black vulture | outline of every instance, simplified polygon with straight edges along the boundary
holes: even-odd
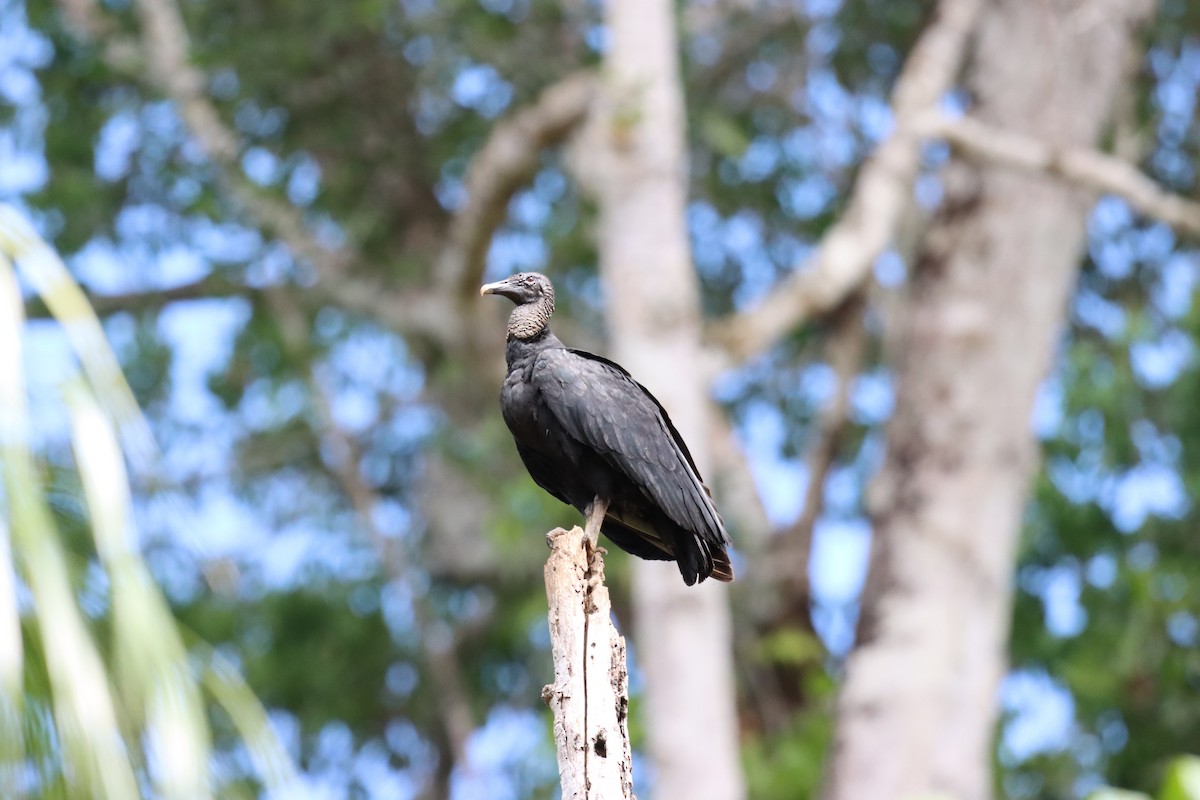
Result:
[[[717,510],[687,448],[660,403],[620,366],[600,356],[567,347],[548,329],[555,302],[552,284],[546,276],[528,271],[482,287],[480,293],[505,296],[517,304],[508,321],[506,355],[508,371],[501,392],[502,413],[522,459],[536,483],[558,499],[585,514],[587,540],[594,548],[599,530],[625,551],[643,559],[674,560],[688,586],[709,577],[728,582],[734,577],[726,547],[731,543]]]

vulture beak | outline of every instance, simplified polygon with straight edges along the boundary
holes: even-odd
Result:
[[[488,295],[497,295],[507,298],[518,305],[529,300],[528,291],[517,285],[514,285],[508,278],[497,282],[486,284],[480,288],[480,292],[481,296]]]
[[[483,285],[480,290],[480,296],[485,296],[491,294],[501,294],[507,283],[506,281],[500,281]]]

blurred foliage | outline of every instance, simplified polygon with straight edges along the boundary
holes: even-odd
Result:
[[[257,783],[271,791],[294,792],[296,769],[265,720],[265,712],[240,675],[202,643],[183,644],[194,636],[180,628],[138,549],[129,523],[130,493],[117,428],[135,442],[144,423],[120,372],[102,369],[116,360],[97,332],[70,338],[83,370],[93,378],[90,385],[76,374],[62,388],[70,422],[75,472],[61,472],[53,486],[69,483],[67,502],[57,503],[30,448],[31,428],[22,351],[26,329],[14,260],[64,328],[86,329],[88,309],[77,304],[79,288],[68,278],[45,284],[40,278],[63,267],[15,210],[0,203],[0,304],[5,319],[0,334],[0,405],[5,409],[0,448],[4,492],[0,530],[0,647],[4,652],[0,675],[0,793],[7,797],[204,798],[227,793],[256,776],[251,772],[235,777],[215,773],[207,704],[226,712],[235,725],[226,740],[256,755]],[[114,421],[100,405],[120,410]],[[202,698],[201,684],[209,684],[210,698]],[[54,512],[70,508],[59,524]]]
[[[1173,760],[1168,766],[1165,777],[1155,797],[1159,800],[1197,800],[1200,796],[1200,758],[1193,756],[1185,756]],[[1151,795],[1143,793],[1118,789],[1104,788],[1089,796],[1089,800],[1151,800]]]
[[[1094,231],[1092,253],[1081,280],[1071,335],[1065,343],[1058,378],[1062,417],[1044,439],[1046,467],[1035,488],[1022,556],[1012,642],[1014,667],[1042,669],[1072,694],[1076,726],[1069,747],[1041,756],[1014,772],[1037,776],[1038,796],[1065,796],[1099,777],[1113,785],[1149,792],[1161,784],[1167,760],[1182,743],[1200,741],[1200,653],[1197,636],[1200,542],[1196,540],[1198,471],[1200,366],[1194,355],[1200,310],[1192,287],[1167,287],[1179,262],[1155,263],[1141,254],[1157,236],[1170,236],[1159,226],[1126,220],[1115,233],[1116,247]],[[1077,605],[1062,622],[1049,617],[1052,587],[1061,582],[1079,587]],[[1161,376],[1149,365],[1146,347],[1168,353],[1174,346],[1183,350]]]
[[[555,784],[539,687],[550,677],[540,575],[543,530],[577,519],[524,476],[494,408],[499,379],[309,291],[296,292],[309,328],[304,342],[290,344],[266,289],[311,287],[312,271],[264,233],[194,143],[142,60],[136,2],[64,3],[6,0],[0,18],[36,32],[5,56],[37,91],[0,90],[1,143],[46,172],[15,193],[94,295],[128,295],[103,325],[166,454],[154,475],[135,475],[135,516],[146,541],[146,559],[181,621],[243,669],[310,777],[340,796],[445,796],[546,797]],[[1082,798],[1101,785],[1158,791],[1180,749],[1200,741],[1200,538],[1200,364],[1195,242],[1183,242],[1105,198],[1092,216],[1090,245],[1057,368],[1040,401],[1037,428],[1047,455],[1026,517],[1010,656],[1016,673],[1040,675],[1070,703],[1061,735],[1032,743],[1012,734],[1031,710],[1010,702],[997,749],[1002,793],[1015,798]],[[352,253],[344,280],[366,276],[389,288],[428,285],[470,161],[497,120],[564,75],[596,65],[604,44],[598,3],[541,0],[356,0],[350,3],[189,0],[180,3],[209,98],[243,144],[239,179],[299,211],[319,239]],[[837,215],[863,156],[888,129],[886,95],[933,4],[915,0],[835,0],[831,2],[681,3],[679,14],[689,130],[691,188],[688,220],[707,314],[745,307],[793,268]],[[822,618],[854,619],[854,601],[816,597],[817,632],[789,622],[759,637],[747,595],[737,597],[743,733],[749,787],[754,798],[808,796],[818,786],[840,653]],[[489,256],[489,273],[541,267],[555,276],[561,320],[581,336],[602,339],[591,208],[557,152],[545,154],[535,179],[513,199]],[[820,325],[800,330],[765,356],[719,379],[715,393],[756,463],[795,478],[830,385]],[[1178,192],[1197,194],[1200,13],[1190,0],[1162,0],[1136,85],[1132,126],[1146,146],[1142,167]],[[857,383],[851,419],[827,493],[826,522],[859,522],[891,400],[887,369],[876,341]],[[93,556],[76,481],[63,478],[54,510],[69,547],[72,586],[85,586]],[[469,762],[451,774],[456,746],[430,643],[447,647],[458,665],[470,723]],[[337,449],[320,412],[323,401],[358,452],[354,470],[372,496],[376,543],[331,466]],[[247,755],[234,744],[232,720],[213,716],[214,750],[232,785],[247,774]],[[54,466],[66,448],[49,403],[34,401],[37,455]],[[29,669],[28,739],[53,731],[46,676]],[[239,288],[196,301],[163,303],[156,290],[216,276]],[[614,552],[609,573],[619,623],[632,625],[625,558]],[[63,11],[88,5],[102,20],[103,36],[82,35]],[[930,147],[926,189],[946,153]],[[800,496],[776,477],[767,494]],[[88,623],[108,633],[103,611]],[[30,337],[52,339],[33,322]]]

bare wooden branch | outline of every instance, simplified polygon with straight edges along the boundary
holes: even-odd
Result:
[[[134,68],[140,60],[113,48],[115,38],[107,33],[111,27],[93,0],[58,0],[76,33],[104,46],[108,63],[140,76],[146,76],[175,103],[186,128],[217,169],[218,182],[227,193],[263,229],[287,245],[293,254],[312,266],[318,278],[316,292],[346,310],[363,314],[402,334],[421,336],[448,348],[462,350],[467,343],[454,308],[462,298],[473,298],[493,233],[503,219],[509,198],[536,172],[540,150],[561,142],[584,118],[595,90],[593,76],[587,72],[575,73],[545,90],[534,104],[495,126],[469,171],[467,181],[468,200],[452,219],[449,241],[438,263],[439,280],[434,287],[410,291],[389,285],[368,274],[350,270],[362,257],[350,244],[325,242],[310,228],[302,210],[252,184],[242,172],[239,160],[245,143],[222,118],[208,94],[205,74],[190,61],[190,39],[176,0],[136,0],[146,68]]]
[[[808,18],[793,4],[768,5],[764,4],[716,4],[698,3],[685,6],[682,22],[690,38],[700,35],[718,35],[722,41],[722,49],[715,62],[693,73],[692,82],[695,90],[714,92],[749,63],[763,44],[773,37],[777,36],[789,26],[793,27],[792,36],[801,37],[808,29]],[[803,53],[793,53],[793,57],[803,57]],[[787,85],[788,81],[781,81],[779,85]]]
[[[890,243],[911,199],[912,187],[920,165],[920,138],[914,126],[918,118],[932,109],[952,86],[984,3],[980,0],[941,0],[935,17],[921,35],[898,78],[892,96],[895,129],[863,165],[843,215],[826,233],[812,257],[757,305],[715,326],[710,336],[735,361],[743,361],[764,351],[790,330],[816,315],[836,308],[869,277],[874,261]]]
[[[334,247],[320,242],[304,221],[302,211],[283,200],[267,196],[251,185],[241,173],[238,161],[242,148],[240,138],[222,119],[207,93],[207,81],[202,71],[190,62],[190,38],[178,7],[173,0],[137,0],[135,6],[141,23],[142,39],[150,74],[160,87],[175,103],[188,131],[219,170],[220,179],[230,193],[261,225],[287,244],[295,255],[311,263],[320,278],[329,282],[333,291],[342,291],[336,287],[353,287],[354,283],[334,280],[356,256],[345,245]],[[377,292],[358,292],[352,306],[362,306],[364,297],[378,297]]]
[[[135,4],[141,23],[143,43],[151,75],[161,88],[175,103],[188,130],[203,150],[219,169],[221,178],[227,189],[264,227],[287,244],[297,256],[310,262],[322,278],[330,278],[354,257],[342,247],[330,247],[320,243],[304,222],[300,210],[283,201],[265,196],[249,185],[237,164],[243,144],[237,134],[225,124],[206,92],[207,82],[203,72],[190,62],[190,39],[180,11],[173,0],[138,0]]]
[[[708,415],[710,445],[712,450],[713,476],[711,484],[720,500],[725,517],[738,542],[738,550],[748,558],[752,565],[765,553],[771,538],[771,523],[745,453],[729,418],[713,401]]]
[[[361,256],[346,243],[334,245],[320,239],[305,221],[303,211],[284,200],[258,189],[242,174],[239,159],[244,144],[236,132],[225,123],[207,93],[205,74],[190,62],[190,38],[175,0],[137,0],[136,5],[141,24],[143,46],[152,79],[175,103],[190,134],[216,167],[219,181],[230,197],[252,217],[255,223],[288,246],[293,255],[311,265],[318,277],[318,292],[348,311],[364,314],[401,333],[426,336],[442,343],[455,341],[459,334],[444,298],[436,295],[416,297],[364,274],[350,274],[350,268]]]
[[[943,139],[956,149],[969,156],[1030,172],[1039,172],[1064,179],[1083,188],[1120,197],[1141,213],[1170,225],[1181,233],[1200,237],[1200,203],[1167,191],[1130,162],[1094,149],[1074,147],[1058,147],[1030,136],[993,126],[972,117],[952,118],[944,114],[931,114],[919,120],[918,129],[923,135]]]
[[[774,539],[776,546],[771,562],[779,572],[777,578],[787,589],[784,601],[786,613],[808,619],[810,592],[809,568],[815,524],[823,509],[824,490],[826,479],[835,462],[849,423],[851,386],[864,358],[868,334],[863,323],[864,299],[861,292],[840,308],[834,318],[825,346],[826,357],[835,374],[837,385],[834,393],[820,413],[817,424],[817,441],[809,449],[806,462],[808,477],[803,509],[795,523]]]
[[[101,317],[122,311],[134,312],[149,309],[159,309],[172,303],[182,301],[215,298],[248,297],[258,294],[261,290],[236,283],[218,273],[213,273],[196,280],[161,289],[152,289],[115,294],[87,293],[87,300],[97,315]],[[44,302],[38,296],[27,299],[26,314],[29,318],[43,318],[51,316]]]
[[[184,21],[174,0],[137,0],[136,6],[141,23],[143,46],[153,79],[175,103],[188,130],[218,170],[219,180],[231,197],[254,218],[255,222],[287,245],[294,255],[312,265],[320,281],[321,291],[345,309],[366,314],[402,332],[421,332],[437,336],[445,333],[444,314],[399,314],[399,308],[433,309],[436,303],[409,304],[404,295],[360,274],[347,280],[348,267],[359,257],[347,244],[333,245],[321,241],[305,222],[303,212],[283,199],[269,195],[251,184],[242,173],[238,161],[243,145],[236,132],[226,125],[207,93],[205,75],[189,61],[190,42]]]
[[[632,764],[627,722],[628,690],[624,639],[612,625],[609,595],[603,581],[603,548],[587,554],[582,529],[576,526],[570,530],[555,529],[546,536],[551,552],[544,571],[548,602],[548,617],[554,666],[554,683],[543,688],[542,696],[554,713],[554,730],[563,800],[632,800]]]
[[[389,581],[410,586],[413,580],[411,561],[401,549],[401,541],[389,537],[379,528],[374,512],[380,502],[378,492],[364,480],[359,470],[362,454],[359,444],[351,434],[341,428],[333,414],[330,391],[317,366],[310,362],[310,328],[308,320],[291,295],[274,289],[266,294],[280,328],[284,345],[289,355],[307,366],[307,381],[319,428],[316,432],[325,446],[325,466],[349,502]],[[442,629],[425,593],[414,592],[413,611],[421,653],[439,700],[438,711],[445,739],[457,770],[470,770],[470,763],[466,754],[467,742],[476,725],[458,655],[455,632]]]
[[[588,71],[572,74],[543,90],[535,103],[518,111],[493,127],[484,145],[472,160],[466,176],[466,200],[454,215],[447,244],[438,261],[437,279],[442,289],[475,299],[483,277],[487,252],[495,230],[505,219],[509,200],[537,172],[541,151],[561,142],[585,120],[596,92],[596,77]]]

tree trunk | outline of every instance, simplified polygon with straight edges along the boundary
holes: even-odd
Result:
[[[628,692],[625,642],[612,624],[610,598],[603,580],[604,559],[598,550],[589,557],[584,548],[584,531],[576,526],[569,531],[559,528],[546,535],[552,551],[544,569],[555,680],[541,694],[554,713],[554,731],[563,800],[633,800],[631,750],[627,726]]]
[[[1005,669],[1013,564],[1027,488],[1038,457],[1029,422],[1035,393],[1050,364],[1081,255],[1091,196],[1050,178],[955,162],[944,174],[945,198],[912,271],[904,312],[894,339],[895,412],[887,430],[887,458],[870,496],[875,537],[858,644],[847,665],[825,795],[828,800],[907,797],[934,791],[964,800],[990,798],[993,784],[990,768],[998,683]],[[970,83],[978,118],[1032,135],[1059,146],[1094,144],[1103,132],[1112,101],[1127,78],[1133,30],[1150,12],[1148,0],[1008,0],[990,5],[983,18]]]
[[[608,298],[607,313],[615,357],[660,399],[687,443],[702,475],[710,468],[706,391],[701,365],[699,293],[685,225],[686,168],[683,103],[679,76],[673,4],[667,0],[610,0],[607,9],[606,89],[598,146],[589,152],[600,203],[600,264]],[[634,566],[634,614],[638,661],[645,677],[647,746],[654,765],[655,796],[663,800],[735,800],[744,796],[738,746],[730,613],[726,589],[712,580],[691,588],[684,585],[673,563],[637,561]]]

